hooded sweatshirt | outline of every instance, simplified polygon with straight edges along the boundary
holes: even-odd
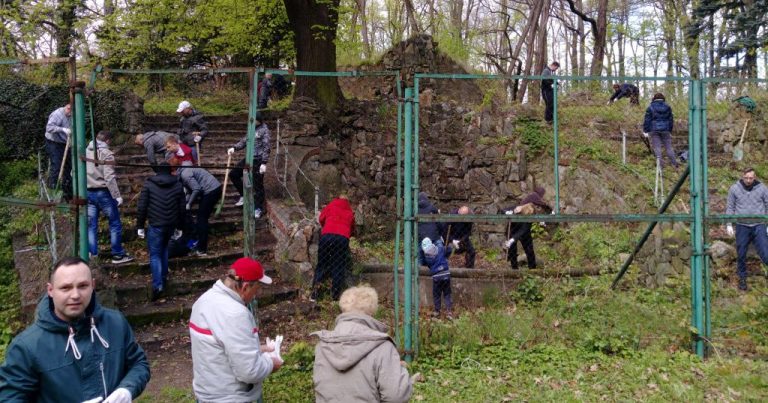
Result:
[[[126,388],[135,399],[141,394],[150,378],[150,369],[144,352],[135,341],[131,327],[120,312],[110,309],[102,308],[93,296],[83,318],[75,322],[68,323],[55,316],[52,298],[44,294],[37,306],[35,322],[15,338],[7,350],[5,361],[0,369],[0,402],[81,402],[99,397],[107,398],[116,388]]]
[[[421,242],[425,238],[429,238],[434,241],[440,239],[445,232],[445,227],[444,223],[436,222],[419,222],[418,227],[418,242]],[[438,214],[438,209],[430,202],[426,193],[424,192],[420,192],[418,202],[418,214],[422,215],[431,214]]]
[[[173,176],[169,173],[161,173],[147,179],[139,197],[138,208],[137,227],[143,229],[148,218],[149,224],[154,227],[173,227],[177,229],[182,229],[183,227],[185,208],[185,198],[182,184],[177,177]]]
[[[644,133],[663,132],[672,132],[674,124],[674,119],[671,107],[663,100],[658,99],[651,102],[650,106],[647,109],[645,115],[643,129]]]
[[[320,338],[315,350],[315,357],[313,375],[316,402],[404,402],[409,400],[412,392],[412,387],[408,372],[400,363],[400,357],[393,341],[386,332],[387,326],[368,315],[356,312],[347,312],[337,316],[334,331],[323,330],[311,334]]]
[[[149,163],[153,165],[157,164],[156,154],[161,154],[165,155],[166,151],[165,143],[167,138],[173,134],[163,131],[151,131],[144,133],[143,143]]]
[[[265,122],[259,122],[260,123],[255,129],[254,140],[253,163],[255,165],[265,164],[268,162],[270,153],[270,141],[271,133]],[[247,136],[245,136],[232,146],[236,150],[241,150],[247,147]]]
[[[87,161],[87,185],[88,189],[107,188],[111,195],[115,200],[121,196],[116,179],[113,165],[100,164],[97,166],[94,162]],[[96,145],[96,150],[94,148],[94,143],[90,142],[86,151],[86,157],[93,159],[94,151],[96,151],[96,159],[103,161],[115,161],[114,155],[109,148],[107,143],[97,140]]]
[[[199,132],[201,137],[201,142],[206,138],[209,133],[207,123],[206,123],[203,115],[196,110],[193,110],[191,116],[182,116],[180,119],[180,128],[178,132],[181,142],[191,147],[195,147],[194,136],[192,133]]]

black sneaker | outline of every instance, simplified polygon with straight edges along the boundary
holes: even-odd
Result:
[[[135,258],[129,255],[125,254],[126,255],[121,255],[113,256],[111,260],[112,264],[120,264],[129,262],[134,260]]]
[[[199,250],[194,249],[190,251],[189,256],[196,257],[208,257],[207,252],[203,251],[199,251]]]
[[[738,285],[738,289],[742,291],[747,291],[748,289],[746,279],[740,279]]]
[[[154,289],[153,287],[151,298],[151,302],[155,302],[159,300],[164,297],[164,290],[160,289]]]

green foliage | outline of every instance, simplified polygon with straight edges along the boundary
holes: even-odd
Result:
[[[515,131],[521,138],[522,143],[528,148],[530,155],[535,156],[539,155],[545,150],[550,150],[553,146],[553,140],[551,135],[542,126],[541,122],[536,120],[521,119],[517,122]]]
[[[165,91],[161,93],[154,94],[145,101],[144,106],[144,112],[149,115],[161,114],[174,115],[180,99],[187,99],[199,111],[207,115],[225,115],[243,113],[247,113],[249,100],[248,99],[248,94],[241,91],[229,90],[223,90],[208,93],[204,92],[199,92],[190,94],[186,94],[175,91]]]
[[[537,277],[526,275],[522,281],[518,285],[513,295],[514,301],[532,304],[541,302],[544,298],[539,282],[540,281]]]
[[[287,353],[283,355],[285,363],[282,368],[290,368],[299,371],[311,371],[314,363],[314,347],[305,342],[298,342],[293,345]]]

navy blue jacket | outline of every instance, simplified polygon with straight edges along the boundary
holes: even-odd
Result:
[[[442,238],[442,236],[445,232],[445,227],[444,223],[434,222],[420,222],[418,225],[418,241],[420,242],[425,238],[429,238],[434,242]],[[427,197],[423,195],[419,195],[418,206],[418,214],[438,214],[437,208],[429,201]]]
[[[643,130],[645,133],[660,132],[671,132],[673,129],[674,119],[671,107],[662,100],[654,100],[647,109],[645,115]]]
[[[634,93],[639,93],[638,89],[634,84],[625,83],[620,85],[619,89],[616,90],[613,95],[610,99],[612,101],[620,99],[626,97],[630,97]]]
[[[55,316],[52,299],[46,295],[39,302],[36,312],[36,322],[13,340],[6,353],[5,361],[0,369],[0,402],[83,402],[100,396],[104,398],[120,387],[130,391],[134,399],[140,395],[150,378],[150,369],[144,352],[135,340],[130,326],[122,314],[115,310],[103,308],[98,304],[94,295],[85,313],[85,317],[75,322],[68,323]],[[74,332],[74,340],[81,357],[76,358],[72,348],[67,346],[70,332]],[[105,345],[95,336],[92,340],[94,328],[104,340]]]

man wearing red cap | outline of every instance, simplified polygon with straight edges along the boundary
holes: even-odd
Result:
[[[189,324],[193,365],[193,389],[197,400],[202,402],[223,401],[249,402],[259,400],[262,394],[262,383],[269,374],[280,368],[282,361],[277,357],[264,353],[268,350],[260,345],[258,330],[248,304],[253,301],[259,289],[259,283],[272,284],[272,279],[265,274],[263,266],[257,261],[245,256],[234,262],[224,278],[218,281],[196,301],[193,306]]]

